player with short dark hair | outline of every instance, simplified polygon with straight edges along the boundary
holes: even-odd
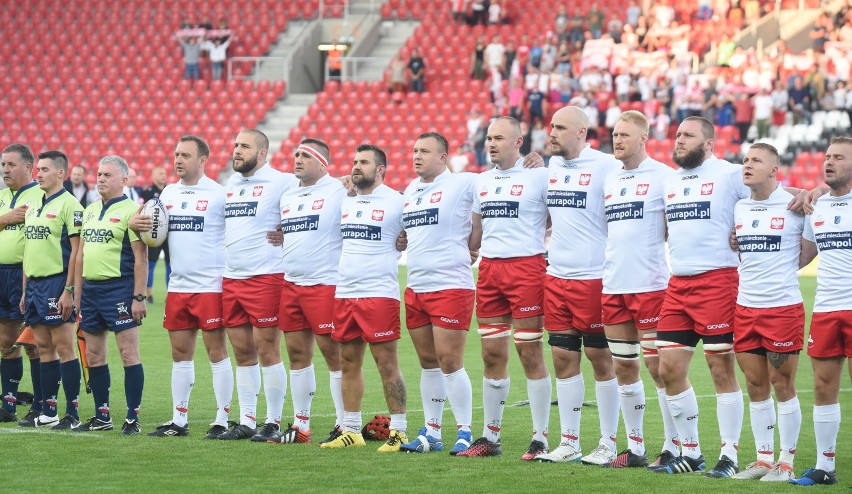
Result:
[[[0,409],[0,422],[18,422],[16,408],[18,400],[18,388],[23,375],[23,360],[16,342],[21,332],[21,324],[24,318],[20,308],[20,301],[23,294],[23,263],[25,239],[25,215],[29,208],[38,208],[44,193],[33,179],[34,156],[30,148],[22,144],[12,144],[4,148],[0,156],[4,182],[7,187],[0,191],[0,243],[3,247],[0,251],[0,389],[2,393],[2,405]],[[42,413],[40,374],[40,361],[35,347],[27,346],[26,350],[29,358],[34,397],[32,407],[23,420],[26,424],[36,419]]]
[[[744,374],[750,401],[749,409],[757,459],[732,478],[785,482],[793,478],[793,464],[802,415],[795,387],[795,378],[803,342],[805,313],[798,281],[798,270],[815,258],[815,249],[802,249],[807,242],[802,236],[805,220],[804,216],[787,210],[787,205],[793,197],[777,181],[780,159],[777,150],[768,143],[754,143],[743,158],[742,181],[751,191],[750,198],[738,201],[735,208],[735,233],[740,255],[740,278],[734,328],[734,349],[740,367]],[[774,460],[774,429],[779,431],[781,448],[778,462]],[[773,388],[778,404],[777,418],[771,394]]]
[[[368,345],[376,363],[391,416],[389,438],[377,451],[382,452],[397,452],[406,440],[406,386],[398,364],[397,343],[400,337],[400,315],[397,238],[402,230],[403,197],[383,184],[387,161],[384,151],[370,143],[357,146],[353,161],[352,180],[358,195],[344,198],[341,207],[342,252],[339,265],[339,279],[335,294],[333,339],[341,344],[342,386],[344,407],[343,432],[334,440],[322,443],[320,447],[333,449],[366,446],[361,432],[362,420],[361,414],[364,389],[363,360]]]
[[[127,412],[121,431],[122,435],[135,435],[140,433],[139,411],[144,383],[144,373],[139,354],[139,326],[147,313],[145,290],[147,278],[147,247],[128,225],[139,206],[124,194],[129,168],[127,163],[121,156],[109,155],[99,160],[97,188],[102,200],[89,205],[83,212],[82,237],[77,258],[75,290],[81,296],[75,301],[82,317],[80,328],[85,332],[86,354],[89,366],[89,379],[96,410],[95,416],[72,430],[85,432],[112,430],[113,426],[110,414],[110,373],[107,361],[107,334],[114,332],[124,369]]]

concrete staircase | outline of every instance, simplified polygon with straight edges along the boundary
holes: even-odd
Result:
[[[380,37],[376,45],[369,55],[371,59],[360,64],[357,72],[358,80],[379,81],[383,79],[384,72],[391,60],[405,44],[408,38],[412,36],[420,21],[380,21],[382,24]]]
[[[264,121],[261,125],[261,130],[270,138],[270,144],[269,155],[272,156],[280,150],[281,142],[289,137],[290,131],[297,126],[300,119],[307,113],[308,107],[316,101],[316,93],[300,94],[295,94],[291,93],[283,100],[278,102],[274,108],[268,112]]]

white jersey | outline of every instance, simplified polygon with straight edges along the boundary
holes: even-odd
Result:
[[[279,172],[266,163],[248,178],[239,173],[232,174],[226,184],[226,200],[225,213],[226,221],[225,240],[226,262],[225,277],[232,279],[246,279],[258,275],[284,273],[280,247],[274,246],[267,241],[267,232],[275,230],[280,223],[279,202],[283,193],[298,186],[298,181],[293,174]]]
[[[740,275],[737,303],[747,307],[761,308],[782,307],[801,303],[803,299],[799,288],[798,277],[799,262],[801,251],[801,239],[805,221],[805,217],[787,210],[787,205],[794,196],[787,192],[779,185],[766,201],[756,201],[750,198],[741,200],[735,206],[735,227],[741,262],[739,271]]]
[[[665,181],[665,197],[671,267],[673,275],[682,276],[696,275],[718,269],[738,266],[738,255],[730,249],[728,240],[734,225],[734,208],[737,201],[750,196],[750,190],[742,184],[741,167],[713,156],[694,169],[680,169]]]
[[[286,280],[300,286],[329,285],[337,285],[338,269],[342,245],[340,222],[341,205],[347,191],[339,180],[326,175],[318,180],[316,184],[306,187],[298,187],[285,192],[280,201],[281,224],[284,235],[283,253],[282,258]]]
[[[417,293],[431,292],[450,289],[474,289],[468,242],[472,226],[471,214],[475,195],[477,175],[469,173],[454,174],[446,169],[430,183],[422,183],[418,177],[405,189],[403,221],[408,241],[408,288]]]
[[[593,149],[587,144],[576,159],[568,160],[555,156],[551,158],[548,171],[547,202],[552,224],[552,229],[547,271],[549,275],[564,279],[586,280],[602,278],[603,273],[607,228],[604,210],[604,184],[607,176],[620,170],[623,165],[612,156]]]
[[[675,173],[673,169],[649,157],[632,170],[622,170],[607,177],[605,184],[605,211],[608,229],[603,279],[603,294],[632,294],[663,290],[668,286],[669,268],[666,262],[665,245],[666,227],[664,197],[664,181]]]
[[[225,189],[215,181],[203,175],[196,185],[171,184],[164,189],[159,198],[166,207],[169,217],[169,232],[167,238],[171,260],[172,270],[168,285],[168,292],[185,293],[222,293],[222,278],[225,267]]]
[[[817,277],[817,287],[813,312],[827,312],[852,310],[852,298],[849,293],[850,283],[852,279],[852,194],[841,196],[823,195],[815,205],[813,214],[807,218],[803,235],[805,239],[817,244],[820,259]]]
[[[343,240],[342,254],[339,265],[339,279],[336,290],[336,298],[390,298],[399,300],[398,263],[400,255],[396,248],[396,240],[402,229],[403,197],[396,191],[382,184],[377,187],[371,194],[344,198],[341,207],[341,228]]]
[[[473,211],[482,217],[483,238],[480,252],[483,258],[504,258],[526,257],[543,254],[545,250],[544,239],[547,221],[547,168],[524,169],[522,164],[524,160],[518,159],[514,166],[506,170],[501,170],[495,167],[478,175],[476,182],[476,195],[474,201]]]

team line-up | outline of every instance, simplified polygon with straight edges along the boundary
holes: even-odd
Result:
[[[40,361],[34,408],[18,425],[85,432],[111,430],[107,333],[114,332],[124,369],[127,410],[121,433],[138,434],[144,374],[138,351],[138,326],[146,315],[147,243],[163,235],[166,215],[172,268],[163,323],[171,342],[173,416],[151,436],[188,436],[189,397],[195,380],[193,357],[199,328],[211,363],[217,411],[206,438],[287,443],[313,443],[310,418],[316,380],[312,361],[315,342],[327,364],[337,424],[320,448],[362,447],[363,360],[368,346],[376,364],[390,414],[389,433],[379,452],[443,452],[441,429],[445,400],[449,400],[458,431],[448,453],[460,457],[500,456],[502,417],[510,385],[508,362],[512,340],[526,375],[533,434],[522,460],[583,463],[614,468],[646,467],[664,475],[706,471],[706,476],[792,482],[807,485],[835,483],[835,447],[840,422],[839,389],[844,360],[852,355],[852,300],[847,295],[852,272],[852,137],[832,139],[823,168],[825,185],[810,192],[784,188],[777,181],[779,155],[770,144],[753,144],[739,166],[713,156],[714,125],[698,116],[685,119],[678,128],[672,159],[677,171],[647,156],[648,119],[634,110],[623,113],[613,131],[614,157],[585,144],[589,121],[580,108],[566,106],[552,116],[550,140],[553,156],[546,168],[537,155],[522,158],[520,124],[509,116],[495,119],[488,128],[486,146],[495,168],[480,174],[450,173],[447,168],[448,140],[433,131],[418,136],[412,153],[415,178],[402,195],[382,183],[388,165],[383,150],[367,143],[356,148],[350,175],[341,180],[328,176],[329,148],[319,139],[304,139],[295,151],[294,173],[280,173],[267,164],[268,138],[257,130],[245,129],[235,137],[232,175],[223,188],[204,174],[210,148],[200,136],[183,136],[176,145],[174,167],[180,183],[169,185],[145,212],[123,194],[129,166],[119,155],[100,159],[96,187],[102,199],[84,208],[62,187],[68,159],[56,150],[34,156],[26,146],[14,143],[2,151],[3,176],[8,188],[0,192],[0,249],[3,421],[15,421],[17,384],[23,375],[22,357],[13,346],[22,318],[35,334]],[[804,338],[804,309],[796,271],[820,255],[815,303],[807,347],[814,371],[817,464],[796,478],[792,468],[803,414],[793,385]],[[406,436],[406,386],[398,364],[397,343],[401,335],[398,258],[407,249],[406,323],[422,369],[420,386],[425,422],[413,438]],[[717,465],[707,471],[698,433],[699,407],[687,373],[699,340],[714,384],[722,447]],[[474,311],[483,348],[483,434],[472,436],[472,386],[462,358]],[[583,456],[580,446],[580,418],[585,388],[580,366],[581,352],[592,362],[601,431],[598,446]],[[643,427],[646,398],[640,376],[640,356],[654,381],[664,424],[663,450],[649,463]],[[96,415],[81,423],[77,409],[82,372],[73,347],[78,312]],[[738,454],[745,404],[735,373],[735,361],[745,375],[757,458],[740,470]],[[560,426],[559,444],[551,451],[547,436],[553,382],[543,355],[546,329],[554,367]],[[289,427],[281,427],[288,377],[279,351],[282,332],[290,364],[289,381],[294,418]],[[623,418],[628,444],[619,454],[616,444],[619,415]],[[239,422],[228,423],[234,384],[239,402]],[[266,419],[258,421],[257,399],[262,387],[266,400]],[[56,411],[60,382],[67,402],[64,417]],[[477,285],[470,264],[481,254]],[[236,362],[235,377],[227,350],[229,340]],[[553,229],[545,260],[545,231]],[[773,431],[777,426],[781,444],[776,448]]]

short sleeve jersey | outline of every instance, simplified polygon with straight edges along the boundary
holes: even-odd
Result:
[[[326,285],[336,285],[338,280],[338,270],[342,246],[340,223],[341,205],[347,191],[339,180],[326,175],[311,186],[294,188],[285,193],[280,200],[280,220],[284,235],[283,260],[285,280],[303,286]]]
[[[798,278],[799,260],[801,252],[801,240],[805,218],[787,210],[787,205],[793,197],[779,185],[766,201],[756,201],[750,198],[741,200],[735,206],[735,230],[741,258],[738,299],[737,303],[743,306],[760,308],[781,307],[801,303],[803,299],[799,287]]]
[[[215,181],[203,175],[195,185],[186,185],[182,183],[168,185],[159,196],[169,213],[169,233],[167,238],[171,259],[172,274],[169,280],[168,291],[178,293],[221,293],[225,259],[225,189]]]
[[[649,157],[642,161],[635,170],[622,170],[607,177],[605,185],[605,211],[608,229],[603,279],[603,294],[632,294],[663,290],[668,286],[669,268],[666,261],[665,244],[666,227],[664,199],[664,181],[674,173],[673,169]]]
[[[0,231],[0,264],[22,264],[24,256],[25,234],[24,236],[25,223],[8,225]],[[0,215],[5,215],[20,206],[25,205],[29,208],[36,208],[40,206],[43,195],[43,191],[38,187],[38,183],[34,181],[14,191],[9,188],[0,190]]]
[[[339,265],[339,279],[336,290],[336,298],[390,298],[399,300],[398,263],[400,254],[396,249],[396,240],[402,229],[403,197],[396,191],[382,184],[375,188],[371,194],[344,198],[341,207],[341,229],[343,240],[342,253]]]
[[[820,258],[817,277],[817,286],[814,307],[814,312],[852,311],[852,298],[849,294],[850,282],[852,278],[852,193],[842,196],[823,195],[815,204],[814,211],[807,219],[803,235],[808,240],[816,243]]]
[[[267,232],[275,230],[280,223],[279,205],[281,196],[287,191],[299,186],[295,175],[279,172],[267,164],[258,169],[251,177],[245,177],[239,173],[235,173],[227,180],[225,213],[226,223],[225,235],[226,267],[224,276],[231,279],[246,279],[253,276],[269,274],[280,274],[284,272],[280,248],[269,243],[266,237]]]
[[[71,252],[71,237],[80,236],[84,209],[73,195],[64,188],[52,196],[43,198],[41,207],[28,209],[25,221],[26,246],[23,265],[26,277],[45,277],[68,272]]]
[[[417,293],[433,292],[450,289],[474,289],[468,242],[472,226],[471,216],[475,193],[477,175],[468,173],[453,174],[446,169],[430,183],[423,183],[418,177],[405,189],[403,219],[408,241],[408,288]]]
[[[574,160],[566,160],[557,156],[551,158],[548,171],[547,203],[552,223],[552,229],[547,271],[549,275],[564,279],[602,279],[607,229],[604,208],[604,184],[607,176],[618,171],[623,165],[612,156],[593,149],[588,144]]]
[[[678,276],[695,275],[722,268],[737,267],[739,263],[737,254],[730,249],[728,240],[734,225],[734,208],[737,201],[750,196],[750,190],[742,184],[741,172],[742,166],[712,157],[693,169],[680,169],[665,181],[665,199],[672,273]]]
[[[134,276],[134,256],[130,242],[139,240],[138,236],[128,226],[130,220],[140,206],[123,194],[122,196],[106,201],[97,201],[84,209],[82,231],[84,260],[83,265],[83,277],[89,281],[99,281]]]
[[[481,254],[485,258],[505,258],[526,257],[543,254],[545,250],[544,239],[547,221],[547,168],[524,169],[522,165],[523,159],[518,159],[513,167],[503,171],[496,167],[480,174],[477,178],[473,212],[481,215],[483,232]]]

